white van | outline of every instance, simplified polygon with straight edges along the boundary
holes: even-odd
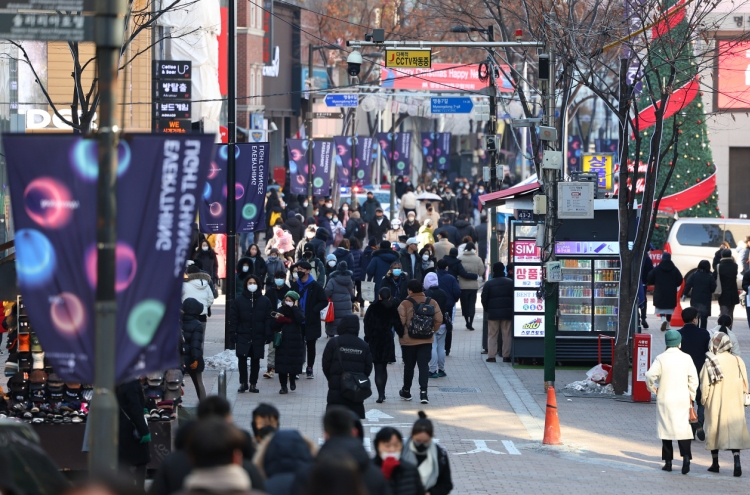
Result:
[[[750,220],[740,219],[696,218],[682,218],[675,221],[671,227],[664,248],[664,252],[671,252],[673,262],[687,280],[688,274],[696,269],[699,262],[704,259],[712,263],[716,252],[724,241],[728,243],[733,252],[736,263],[740,265],[740,251],[744,245],[745,238],[750,235]],[[739,265],[738,282],[742,279],[742,266]]]

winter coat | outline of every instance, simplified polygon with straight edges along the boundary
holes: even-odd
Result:
[[[469,273],[458,258],[456,248],[456,251],[451,250],[451,254],[442,258],[448,263],[447,270],[449,273],[458,279],[462,278],[468,281],[476,281],[480,276],[476,273]]]
[[[447,451],[436,442],[434,445],[437,455],[438,473],[437,479],[434,486],[429,487],[425,487],[425,492],[429,492],[432,495],[447,495],[452,491],[453,486],[448,455]],[[410,446],[414,441],[409,439],[404,446],[401,458],[403,461],[407,457],[411,457]],[[416,458],[418,464],[421,460]],[[426,459],[426,455],[422,459]]]
[[[401,226],[408,238],[416,237],[418,233],[420,228],[420,224],[416,220],[410,223],[407,219]]]
[[[247,274],[252,274],[256,275],[262,284],[267,279],[268,271],[267,263],[260,255],[256,255],[254,262],[251,257],[246,257],[250,264],[250,268]],[[241,292],[242,285],[237,287],[238,296]]]
[[[391,271],[382,279],[381,287],[386,287],[390,289],[392,298],[397,301],[397,305],[408,296],[407,286],[408,282],[407,276],[403,273],[397,278],[394,277]]]
[[[485,263],[487,259],[487,251],[488,247],[487,234],[488,225],[487,222],[481,222],[476,228],[477,239],[476,243],[478,251],[478,255]]]
[[[366,277],[366,268],[364,254],[362,250],[352,249],[350,253],[352,257],[353,264],[349,266],[353,273],[353,277],[354,281],[364,281]]]
[[[346,261],[348,269],[354,271],[355,267],[355,262],[351,251],[347,249],[341,247],[337,247],[332,254],[336,257],[337,265],[343,261]]]
[[[292,237],[293,242],[295,246],[301,241],[304,236],[305,226],[301,220],[294,215],[291,215],[282,226],[282,228],[290,233]]]
[[[442,198],[440,205],[441,212],[446,213],[453,213],[453,214],[457,213],[457,201],[456,196],[452,193],[446,193]]]
[[[372,355],[373,363],[388,363],[396,362],[394,338],[392,332],[392,328],[397,328],[397,334],[403,334],[403,329],[398,312],[398,302],[392,300],[388,301],[377,300],[368,307],[364,317],[364,341],[369,345]]]
[[[742,359],[732,355],[728,352],[723,352],[715,355],[720,366],[724,379],[711,384],[706,366],[700,373],[701,401],[705,408],[705,421],[703,426],[706,434],[705,450],[725,450],[736,449],[743,450],[750,449],[750,438],[745,417],[744,394],[747,390],[747,369]]]
[[[750,270],[747,270],[743,276],[743,278],[741,284],[742,284],[742,288],[746,293],[750,293]]]
[[[376,216],[368,223],[368,236],[373,237],[379,242],[384,239],[385,235],[389,231],[391,227],[389,219],[384,216],[382,217],[382,221],[379,225]]]
[[[300,304],[305,315],[305,321],[303,329],[304,333],[305,341],[311,341],[319,339],[322,335],[320,315],[320,311],[326,307],[328,301],[323,287],[314,280],[308,281],[310,282],[304,285],[298,280],[291,284],[291,289],[301,295]],[[302,301],[303,296],[305,300],[304,307]],[[304,293],[307,292],[306,298]]]
[[[514,312],[514,285],[512,280],[507,277],[502,276],[498,277],[494,277],[487,282],[482,289],[481,301],[487,320],[512,320]]]
[[[261,294],[260,288],[252,294],[245,286],[241,296],[234,300],[229,313],[229,332],[230,342],[236,346],[236,352],[238,356],[246,356],[261,360],[264,356],[264,348],[266,343],[272,339],[271,324],[272,319],[270,314],[273,309],[270,300]]]
[[[677,291],[682,283],[683,279],[682,275],[671,260],[662,260],[662,262],[650,272],[647,278],[648,285],[654,285],[653,300],[653,304],[656,309],[672,310],[676,307],[677,301]]]
[[[385,239],[392,243],[396,243],[401,242],[399,238],[406,235],[404,230],[401,228],[396,229],[392,228],[385,233]]]
[[[418,246],[419,251],[428,244],[434,244],[435,240],[432,234],[432,230],[429,226],[422,225],[419,229],[417,236]]]
[[[390,269],[390,265],[399,259],[398,254],[390,249],[385,250],[379,249],[373,252],[371,260],[366,270],[367,280],[375,281],[375,294],[377,294],[382,284],[382,280],[386,275]]]
[[[373,247],[368,245],[363,248],[363,268],[366,276],[366,271],[372,259],[373,253],[379,249],[377,247]]]
[[[477,233],[475,229],[468,221],[464,220],[457,220],[454,224],[457,231],[457,237],[460,243],[466,235],[472,238],[472,241],[476,243],[478,241],[478,237]]]
[[[209,308],[214,302],[214,296],[209,284],[210,276],[206,273],[188,273],[184,279],[182,287],[182,302],[191,297],[203,305],[202,315],[206,315]]]
[[[437,239],[437,235],[440,233],[443,238],[447,238],[449,242],[457,246],[461,243],[461,238],[459,236],[457,228],[450,224],[445,224],[436,229],[433,233],[433,237]]]
[[[287,270],[283,258],[279,256],[275,257],[269,256],[266,261],[267,269],[267,277],[265,280],[265,284],[266,288],[273,286],[274,284],[275,272],[280,271],[285,274],[284,279],[286,276]]]
[[[150,434],[150,429],[144,417],[144,408],[146,408],[146,399],[140,381],[133,380],[117,386],[116,393],[119,408],[118,445],[118,458],[120,464],[128,466],[136,466],[148,464],[151,459],[149,443],[140,443],[140,439],[135,438],[134,431],[138,432],[139,438]]]
[[[677,347],[670,347],[663,353],[657,356],[646,374],[646,383],[649,390],[657,393],[657,437],[664,440],[692,440],[694,435],[689,420],[689,409],[696,396],[696,391],[698,387],[698,374],[692,359]]]
[[[275,226],[273,228],[273,235],[266,244],[264,251],[266,256],[270,255],[271,249],[276,248],[282,255],[287,252],[294,251],[295,247],[291,233],[284,231],[283,227]]]
[[[449,255],[451,249],[455,248],[455,245],[450,242],[445,238],[441,238],[438,242],[434,243],[434,252],[436,260],[440,260],[444,258]]]
[[[417,200],[415,192],[406,192],[401,196],[400,207],[400,212],[405,212],[405,210],[417,210]]]
[[[265,492],[269,495],[293,495],[292,486],[298,472],[308,468],[313,464],[314,460],[308,444],[297,430],[278,430],[270,439],[262,455],[256,461],[266,475]]]
[[[422,344],[433,343],[434,335],[427,339],[414,339],[409,336],[408,331],[409,326],[414,314],[414,304],[406,298],[400,304],[398,308],[399,316],[402,324],[404,328],[404,332],[403,336],[399,337],[399,341],[402,346],[418,345]],[[443,311],[434,299],[430,299],[430,304],[434,307],[433,330],[433,334],[439,329],[443,322]],[[427,298],[424,293],[417,293],[410,296],[417,304],[425,302]]]
[[[248,264],[251,270],[253,265],[250,258],[242,256],[238,261],[236,266],[235,283],[235,297],[239,297],[242,292],[244,281],[248,274],[250,274],[250,271],[246,272],[242,272],[242,265]]]
[[[272,318],[271,328],[273,332],[282,332],[282,337],[281,344],[275,348],[275,364],[274,368],[277,373],[284,373],[297,374],[302,367],[305,360],[305,344],[302,333],[302,324],[305,319],[305,316],[299,306],[290,306],[284,305],[277,311],[283,315],[283,318]]]
[[[390,480],[388,480],[392,495],[424,495],[425,491],[421,481],[417,467],[411,463],[404,461],[399,461],[399,464],[392,469]],[[383,462],[379,456],[376,456],[373,461],[377,467],[381,467]]]
[[[717,283],[721,283],[722,291],[718,298],[719,305],[734,305],[739,304],[739,297],[737,285],[738,265],[730,258],[723,258],[717,266],[717,270],[718,276]]]
[[[350,218],[347,222],[344,237],[350,240],[356,238],[360,240],[360,242],[364,241],[366,234],[366,223],[361,219]]]
[[[333,301],[334,311],[334,321],[326,324],[326,335],[333,336],[337,335],[337,329],[343,317],[352,314],[352,300],[354,297],[354,285],[352,277],[353,273],[348,270],[337,270],[332,273],[327,282],[325,289],[325,296]]]
[[[371,200],[369,199],[365,200],[362,206],[362,218],[365,222],[369,223],[376,215],[376,209],[382,206],[379,201],[375,197]],[[372,234],[370,231],[370,237]]]
[[[204,328],[198,318],[203,308],[199,302],[192,298],[188,298],[183,302],[182,307],[183,312],[181,326],[183,343],[182,346],[182,360],[184,366],[194,372],[200,373],[203,372],[205,366],[203,350],[204,350]],[[197,362],[197,367],[193,368],[190,366]]]
[[[471,195],[465,195],[462,193],[458,195],[456,200],[457,204],[457,210],[460,215],[471,215],[473,208]]]
[[[313,248],[313,252],[318,259],[324,260],[326,256],[326,248],[329,243],[329,240],[331,236],[329,231],[322,228],[320,228],[316,231],[314,239],[310,243]]]
[[[705,362],[705,354],[708,350],[710,341],[710,333],[705,329],[700,328],[694,324],[686,324],[678,331],[682,337],[680,349],[684,353],[690,356],[698,373],[700,373]]]
[[[448,319],[452,317],[451,313],[447,313],[448,303],[447,305],[448,298],[447,294],[441,289],[437,286],[433,286],[424,291],[425,296],[429,297],[435,300],[441,309],[443,313],[444,317],[444,324],[447,316]]]
[[[289,285],[285,283],[280,287],[277,287],[274,282],[273,284],[267,287],[264,295],[268,298],[271,303],[271,307],[275,309],[279,307],[281,302],[284,297],[291,289]]]
[[[217,234],[216,237],[215,247],[214,249],[216,253],[218,265],[217,266],[217,279],[225,279],[227,276],[227,268],[226,264],[227,258],[227,234]]]
[[[717,284],[712,274],[701,270],[697,270],[687,279],[683,295],[690,297],[690,306],[694,307],[707,316],[711,316],[711,310],[712,296],[716,288]]]
[[[741,348],[738,340],[737,335],[733,330],[727,328],[727,334],[732,344],[732,347],[729,353],[734,356],[741,356]],[[720,331],[721,326],[717,325],[709,331],[710,338],[713,339]]]
[[[208,251],[203,251],[200,247],[193,257],[194,260],[200,260],[203,271],[210,275],[211,279],[215,281],[218,279],[218,262],[216,253],[213,249],[209,247]]]
[[[459,285],[462,290],[478,290],[480,285],[479,280],[484,278],[485,268],[484,264],[479,256],[474,252],[471,253],[464,251],[462,255],[458,258],[465,269],[468,273],[477,275],[479,277],[475,280],[472,280],[461,277],[458,278]]]
[[[412,266],[412,259],[411,255],[408,251],[408,248],[404,247],[398,251],[399,256],[403,271],[408,273],[408,278],[411,279],[423,280],[424,276],[423,265],[421,256],[419,255],[417,250],[414,254],[414,269]]]
[[[461,290],[457,279],[446,270],[438,270],[436,272],[438,279],[439,288],[445,292],[448,298],[448,307],[444,310],[451,313],[461,295]]]
[[[358,336],[359,330],[359,318],[351,314],[339,327],[339,336],[329,340],[325,348],[322,359],[322,369],[328,381],[328,391],[327,400],[328,404],[345,404],[349,402],[341,394],[341,376],[345,371],[353,373],[363,373],[366,377],[371,374],[373,367],[373,359],[369,346]]]
[[[325,241],[326,247],[333,244],[333,233],[331,221],[324,215],[320,215],[316,219],[319,227],[316,233],[322,230],[327,234]]]

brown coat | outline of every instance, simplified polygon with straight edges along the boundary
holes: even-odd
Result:
[[[450,250],[456,246],[449,242],[447,238],[443,238],[434,244],[435,259],[439,261],[449,254]]]
[[[746,388],[747,370],[742,359],[732,355],[728,351],[716,355],[724,377],[721,381],[711,384],[708,374],[708,364],[702,368],[700,376],[700,383],[702,394],[702,402],[705,407],[705,420],[704,427],[706,435],[705,449],[710,450],[750,449],[750,437],[745,418],[744,395]]]
[[[400,345],[407,346],[425,344],[433,342],[434,337],[427,339],[412,339],[408,334],[408,327],[414,314],[414,305],[409,301],[405,299],[401,303],[398,308],[400,319],[404,327],[404,336],[399,338]],[[443,322],[443,317],[442,312],[437,302],[432,298],[429,304],[435,308],[435,312],[433,328],[433,333],[439,329]],[[410,294],[410,297],[418,303],[423,303],[426,299],[424,292]]]
[[[480,257],[474,252],[471,253],[464,251],[458,258],[462,263],[465,269],[469,273],[476,273],[479,277],[475,280],[471,280],[463,278],[459,276],[458,279],[459,285],[462,290],[478,290],[480,285],[480,280],[483,279],[485,272],[485,267]]]

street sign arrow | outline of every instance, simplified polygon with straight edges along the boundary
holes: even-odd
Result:
[[[434,114],[466,114],[471,113],[474,105],[470,97],[433,97],[431,100],[431,112]]]
[[[393,417],[377,409],[372,409],[366,412],[366,418],[368,421],[377,422],[381,419],[393,419]]]
[[[358,106],[358,94],[331,93],[326,95],[324,100],[327,107],[348,107],[350,108]]]

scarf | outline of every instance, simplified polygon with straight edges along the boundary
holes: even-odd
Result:
[[[249,477],[244,469],[240,466],[232,464],[230,465],[201,469],[193,469],[191,473],[186,478],[184,484],[185,491],[196,490],[204,490],[212,493],[233,492],[246,492],[250,490],[251,484]]]
[[[400,461],[392,457],[388,457],[382,461],[381,470],[386,480],[390,481],[395,468],[400,465]]]
[[[306,303],[308,291],[307,289],[311,283],[316,282],[312,274],[309,274],[307,282],[302,282],[302,280],[298,278],[298,283],[300,296],[299,305],[304,313],[306,310]]]
[[[732,344],[727,334],[720,332],[713,337],[710,342],[710,350],[706,354],[705,366],[711,384],[721,381],[724,377],[719,364],[717,354],[731,351]]]
[[[413,441],[409,440],[401,455],[402,461],[406,461],[418,466],[418,471],[423,485],[426,491],[433,487],[437,482],[439,471],[437,446],[433,440],[425,453],[426,457],[421,465],[417,459],[417,451]]]

